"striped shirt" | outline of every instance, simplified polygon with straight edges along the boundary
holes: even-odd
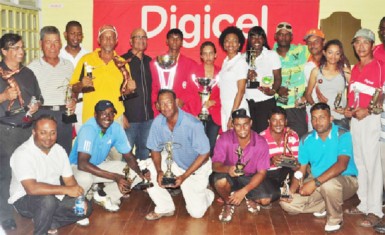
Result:
[[[271,134],[270,127],[268,127],[265,131],[261,132],[260,135],[265,138],[268,144],[269,148],[269,154],[271,159],[274,155],[279,155],[283,154],[283,150],[284,150],[283,146],[284,142],[284,138],[282,136],[281,142],[277,143],[274,139]],[[298,154],[299,138],[296,132],[292,130],[292,134],[288,138],[288,146],[292,152],[294,156],[294,157],[298,158]],[[269,170],[274,170],[279,168],[281,167],[276,167],[275,165],[271,165]],[[286,127],[282,134],[286,133]]]
[[[65,98],[66,88],[72,75],[74,69],[72,63],[69,61],[59,57],[60,61],[55,67],[45,61],[43,58],[36,59],[29,64],[28,66],[34,73],[38,81],[44,100],[44,106],[65,105]]]

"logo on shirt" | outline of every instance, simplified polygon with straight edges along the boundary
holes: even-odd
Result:
[[[185,89],[186,89],[187,85],[187,82],[185,80],[182,84],[182,88]]]
[[[90,152],[91,146],[91,141],[86,141],[88,140],[84,141],[83,150],[86,152]]]

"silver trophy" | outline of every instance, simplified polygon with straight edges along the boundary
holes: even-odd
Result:
[[[243,154],[243,150],[240,145],[239,147],[238,145],[237,151],[236,149],[236,153],[238,157],[238,158],[237,162],[235,166],[235,173],[239,176],[243,176],[245,174],[244,169],[246,166],[248,162],[248,161],[245,163],[242,162]]]
[[[334,103],[334,107],[336,110],[342,108],[341,104],[340,106],[342,99],[342,92],[338,92],[335,98]]]
[[[257,67],[255,63],[256,57],[257,59],[256,50],[253,48],[252,47],[249,51],[249,70],[256,71],[257,69]],[[248,77],[246,87],[250,89],[254,89],[259,87],[260,85],[260,84],[257,80],[257,76],[251,76],[253,77]]]
[[[169,69],[173,67],[176,63],[176,58],[173,56],[168,55],[170,54],[163,54],[165,55],[160,55],[156,57],[156,63],[163,69]]]
[[[217,84],[218,80],[219,79],[212,79],[205,77],[196,77],[193,74],[192,79],[195,84],[196,84],[199,89],[200,99],[201,97],[202,108],[200,113],[197,117],[202,121],[207,121],[210,114],[207,108],[204,104],[209,100],[212,88]]]
[[[77,122],[77,118],[76,114],[72,113],[70,109],[68,107],[65,112],[65,113],[62,114],[62,122],[66,123],[67,124],[72,123],[76,123]],[[71,85],[67,85],[65,96],[65,101],[66,105],[69,105],[72,101],[72,87]]]
[[[287,175],[283,183],[283,187],[281,187],[281,198],[291,198],[290,189],[290,184],[289,186],[290,180],[290,174],[287,174]]]
[[[170,141],[165,143],[164,148],[166,150],[167,154],[166,163],[167,169],[163,176],[161,184],[165,187],[171,187],[175,185],[176,183],[176,175],[171,171],[173,160],[173,148],[175,143],[174,143]]]

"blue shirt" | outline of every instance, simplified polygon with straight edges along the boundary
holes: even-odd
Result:
[[[310,164],[311,166],[311,172],[314,177],[318,177],[321,175],[333,165],[337,162],[338,156],[343,155],[350,157],[347,168],[345,170],[341,175],[357,176],[358,172],[354,162],[353,155],[352,139],[351,134],[349,131],[339,134],[339,126],[332,124],[332,128],[328,136],[324,141],[320,138],[315,130],[311,132],[306,136],[301,139],[299,147],[299,153],[298,160],[301,165]]]
[[[107,157],[112,147],[115,147],[119,153],[125,154],[131,152],[131,147],[128,141],[125,133],[123,128],[117,123],[113,122],[109,128],[107,129],[105,134],[103,134],[101,129],[94,118],[90,118],[86,123],[82,125],[70,154],[69,158],[71,164],[78,164],[78,152],[82,152],[91,155],[89,162],[95,165],[101,164]]]
[[[158,115],[154,120],[152,124],[147,142],[147,147],[153,151],[160,152],[163,150],[165,143],[170,141],[175,143],[173,146],[173,159],[179,167],[185,170],[189,168],[199,155],[207,154],[210,150],[209,141],[204,131],[204,127],[200,121],[190,114],[178,108],[178,120],[172,132],[167,125],[167,119],[162,115]]]

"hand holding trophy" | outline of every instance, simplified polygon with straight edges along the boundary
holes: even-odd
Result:
[[[113,59],[114,62],[116,66],[122,74],[123,76],[123,81],[121,85],[121,95],[119,98],[120,101],[122,101],[133,98],[137,97],[138,95],[134,89],[130,92],[127,90],[129,81],[133,81],[133,80],[130,73],[125,66],[128,63],[132,60],[132,58],[126,59],[128,60],[124,60],[118,59],[121,57],[115,56]]]
[[[77,122],[77,118],[76,114],[74,114],[68,107],[67,110],[62,115],[62,122],[67,123],[65,124],[71,123],[75,123]],[[72,94],[72,87],[71,85],[67,85],[65,97],[65,102],[67,106],[70,105],[73,99]]]
[[[93,79],[93,75],[92,73],[94,69],[94,67],[90,65],[86,62],[84,62],[83,66],[83,70],[86,74],[86,77],[90,78],[88,79]],[[82,87],[82,93],[87,93],[95,91],[95,87],[94,89],[93,85],[87,85]],[[80,81],[84,82],[83,81],[84,77],[81,77]],[[82,73],[81,76],[83,75]]]
[[[245,174],[244,169],[247,164],[243,163],[242,162],[243,148],[242,150],[241,146],[238,146],[237,151],[236,149],[236,153],[238,157],[238,158],[237,162],[235,166],[235,173],[239,176],[243,176]]]
[[[175,186],[176,182],[176,175],[171,171],[173,160],[173,147],[174,143],[170,141],[166,143],[165,144],[164,149],[166,150],[167,154],[166,163],[167,169],[163,176],[161,184],[165,187],[171,187]]]
[[[383,111],[382,102],[383,102],[381,98],[380,100],[380,94],[382,94],[382,90],[379,88],[377,88],[374,93],[368,107],[368,110],[370,114],[381,114]]]
[[[283,167],[296,168],[298,165],[297,159],[295,157],[289,145],[289,139],[292,134],[293,134],[291,129],[287,128],[286,133],[285,131],[284,137],[283,152],[281,156],[281,162],[277,165]]]

